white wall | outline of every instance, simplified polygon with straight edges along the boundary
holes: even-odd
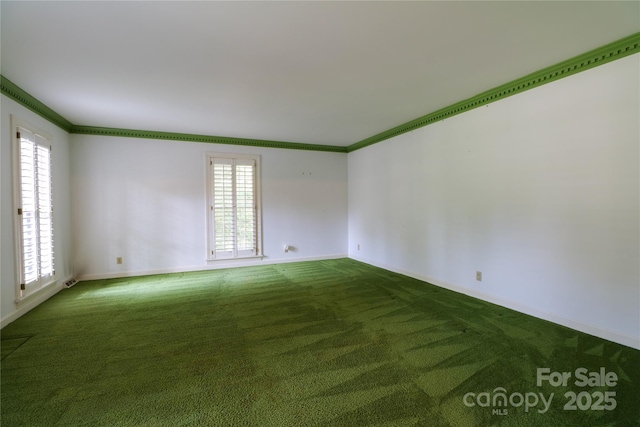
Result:
[[[54,241],[56,278],[60,284],[72,276],[72,256],[70,210],[69,149],[69,134],[2,94],[1,98],[0,167],[1,196],[0,213],[0,237],[1,245],[0,268],[0,315],[2,327],[9,323],[61,289],[61,286],[56,285],[33,297],[23,301],[17,306],[15,302],[17,277],[14,225],[14,208],[12,184],[13,179],[12,164],[12,142],[11,115],[14,115],[34,126],[52,135],[53,157],[53,169]]]
[[[71,169],[72,173],[73,227],[76,275],[83,278],[110,277],[169,271],[180,271],[246,265],[246,260],[206,262],[205,153],[209,151],[261,154],[262,205],[264,260],[249,262],[254,264],[347,256],[347,154],[331,153],[130,138],[72,135]],[[294,251],[283,253],[284,244],[294,246]],[[116,264],[116,257],[123,257],[123,265]]]
[[[640,54],[636,54],[417,130],[349,154],[349,256],[407,274],[640,349],[640,226],[639,201],[640,89]],[[475,281],[476,270],[483,272],[483,282]]]

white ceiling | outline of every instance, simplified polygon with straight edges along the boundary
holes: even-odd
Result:
[[[496,86],[640,31],[640,2],[398,2],[267,2],[171,2],[161,1],[125,2],[74,1],[17,2],[1,1],[1,74],[74,124],[346,146]]]

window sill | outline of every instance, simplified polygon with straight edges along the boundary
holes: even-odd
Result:
[[[254,255],[250,256],[237,257],[221,258],[207,258],[206,261],[210,262],[233,261],[238,260],[238,261],[243,260],[260,259],[261,261],[264,257],[264,255]]]
[[[58,281],[54,279],[50,282],[44,285],[38,289],[27,295],[21,298],[16,298],[15,303],[17,308],[29,303],[41,296],[52,289],[59,285]]]

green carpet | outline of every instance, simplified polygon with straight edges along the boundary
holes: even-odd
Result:
[[[84,282],[63,291],[2,330],[1,395],[1,426],[473,426],[498,425],[541,426],[640,425],[640,351],[635,350],[349,259],[344,259]],[[615,384],[576,386],[578,368],[597,373],[602,368],[618,378]],[[570,372],[567,385],[552,386],[548,380],[537,386],[537,368],[549,368],[551,372]],[[546,412],[541,398],[550,399]],[[567,402],[576,410],[564,410]]]

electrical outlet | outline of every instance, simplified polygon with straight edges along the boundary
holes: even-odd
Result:
[[[478,281],[482,281],[482,272],[480,271],[476,271],[476,280]]]
[[[357,245],[357,250],[360,250],[360,244]]]
[[[122,264],[122,257],[117,257],[117,261],[116,259],[117,264]]]

